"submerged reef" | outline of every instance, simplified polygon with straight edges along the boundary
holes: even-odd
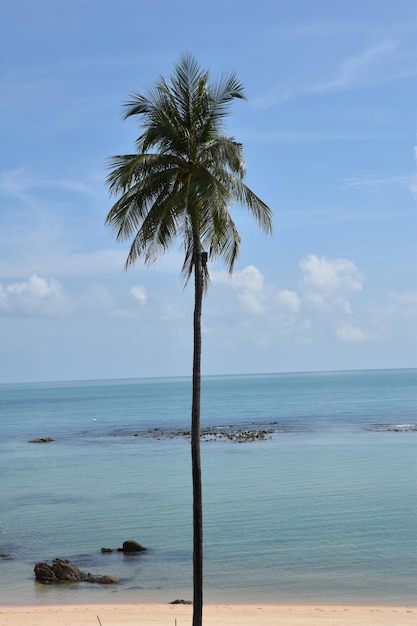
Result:
[[[284,432],[284,430],[278,427],[278,422],[271,422],[269,423],[253,423],[243,427],[231,425],[223,426],[211,426],[202,428],[200,435],[202,440],[207,442],[220,441],[232,441],[240,443],[265,440],[270,439],[273,434],[277,432]],[[167,439],[180,438],[190,439],[191,433],[189,429],[166,430],[159,428],[151,428],[153,429],[140,430],[133,433],[123,432],[113,433],[113,437],[124,436],[132,436],[142,438]]]

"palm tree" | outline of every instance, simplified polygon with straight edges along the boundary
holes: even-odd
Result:
[[[241,240],[228,208],[234,202],[248,208],[264,231],[272,232],[272,211],[243,182],[245,167],[242,145],[223,133],[223,120],[233,99],[244,99],[243,88],[234,73],[222,76],[215,82],[209,82],[209,71],[203,71],[192,55],[184,55],[175,67],[169,83],[161,76],[154,86],[141,93],[135,91],[125,106],[125,118],[139,116],[142,132],[136,142],[137,153],[112,157],[107,182],[110,194],[119,197],[106,217],[106,223],[115,233],[117,241],[132,240],[125,266],[126,270],[141,257],[147,265],[152,263],[179,238],[184,246],[183,276],[186,284],[193,274],[195,290],[191,430],[193,509],[193,626],[201,626],[203,602],[203,538],[200,442],[201,334],[202,299],[209,283],[208,260],[219,258],[224,261],[231,273],[239,251]]]

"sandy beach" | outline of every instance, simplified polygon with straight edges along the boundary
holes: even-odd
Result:
[[[204,609],[204,626],[393,626],[414,626],[417,622],[417,607],[370,605],[303,604],[297,605],[256,605],[207,605]],[[191,626],[192,607],[184,605],[139,604],[65,605],[0,607],[0,626],[101,626]]]

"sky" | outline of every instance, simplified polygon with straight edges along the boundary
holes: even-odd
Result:
[[[232,102],[226,131],[243,144],[247,170],[245,183],[273,209],[273,235],[264,235],[247,212],[236,204],[230,208],[242,239],[241,253],[231,278],[219,261],[210,263],[211,285],[203,304],[203,348],[202,371],[204,375],[417,367],[417,343],[416,8],[414,0],[274,0],[242,1],[156,0],[14,0],[3,5],[0,27],[0,383],[191,375],[193,285],[184,286],[181,276],[183,250],[180,242],[150,268],[139,262],[129,272],[122,269],[130,244],[117,242],[103,222],[114,201],[105,185],[109,156],[131,153],[140,131],[137,119],[122,120],[123,106],[132,92],[146,89],[162,75],[168,78],[183,53],[192,53],[215,80],[223,73],[237,72],[248,100]]]

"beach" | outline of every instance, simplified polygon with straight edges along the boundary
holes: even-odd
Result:
[[[375,605],[301,604],[259,604],[245,605],[224,604],[220,605],[205,605],[203,619],[204,626],[367,626],[414,626],[417,622],[417,607]],[[139,604],[123,604],[79,605],[60,605],[0,607],[0,626],[100,626],[192,626],[192,607],[187,605]]]

